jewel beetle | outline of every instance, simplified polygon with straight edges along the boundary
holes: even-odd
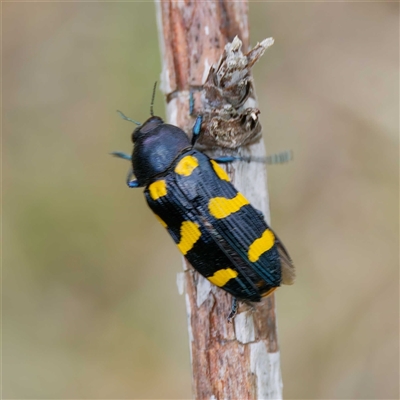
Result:
[[[199,134],[202,120],[201,116],[197,117],[193,130],[192,142],[183,130],[178,127],[165,123],[160,117],[154,116],[151,105],[151,117],[141,124],[120,113],[123,118],[139,125],[132,133],[133,150],[132,156],[119,152],[111,153],[115,156],[131,161],[131,167],[127,179],[128,186],[132,188],[143,187],[147,203],[160,223],[168,232],[181,252],[195,269],[213,284],[230,293],[233,297],[232,309],[227,320],[234,318],[237,307],[237,300],[258,302],[282,284],[293,284],[295,275],[294,267],[289,254],[275,233],[267,224],[262,213],[253,207],[243,194],[234,187],[225,171],[219,164],[240,160],[239,157],[224,157],[212,159],[193,147]]]

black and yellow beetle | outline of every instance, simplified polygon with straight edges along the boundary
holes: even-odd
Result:
[[[193,147],[195,140],[190,140],[183,130],[175,126],[164,123],[161,118],[154,116],[151,109],[151,117],[141,125],[120,113],[123,118],[139,125],[132,134],[132,141],[134,145],[132,156],[119,152],[111,153],[118,157],[131,160],[132,166],[127,181],[128,187],[144,187],[144,193],[148,204],[161,224],[170,234],[181,252],[195,269],[213,284],[229,292],[234,298],[229,320],[233,317],[236,311],[236,299],[257,302],[274,291],[281,283],[290,284],[294,282],[294,267],[288,253],[276,235],[266,223],[261,212],[255,209],[243,195],[232,185],[226,172],[219,166],[219,162],[231,162],[239,157],[222,157],[218,159],[211,159]],[[195,138],[199,135],[202,118],[198,116],[193,131]]]

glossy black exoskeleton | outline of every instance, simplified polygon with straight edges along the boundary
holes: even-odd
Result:
[[[123,153],[113,153],[114,155],[131,161],[132,165],[127,182],[129,187],[145,187],[144,193],[148,204],[164,228],[166,228],[181,252],[198,272],[215,285],[229,292],[234,298],[256,302],[274,291],[281,283],[290,284],[294,282],[294,267],[286,250],[274,232],[270,229],[262,215],[232,184],[228,176],[219,164],[240,159],[239,157],[222,157],[218,159],[212,159],[194,148],[193,144],[200,133],[201,125],[201,117],[197,118],[193,133],[194,140],[190,140],[183,130],[175,126],[164,123],[162,119],[152,115],[146,122],[136,128],[132,135],[134,147],[131,157]],[[232,308],[231,318],[236,310],[236,302]]]

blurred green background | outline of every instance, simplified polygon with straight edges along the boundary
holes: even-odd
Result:
[[[117,117],[116,108],[142,122],[148,117],[152,86],[161,71],[154,3],[36,3],[3,3],[3,94],[3,398],[35,399],[88,398],[94,399],[191,398],[191,380],[184,298],[178,295],[175,281],[182,264],[177,249],[146,206],[141,191],[127,190],[124,181],[128,164],[107,155],[112,150],[131,151],[130,134],[134,126]],[[272,224],[282,237],[297,266],[298,276],[295,286],[282,288],[277,294],[282,367],[285,397],[299,399],[377,399],[398,398],[399,324],[399,195],[398,188],[399,138],[399,3],[250,3],[251,44],[273,35],[276,43],[253,69],[268,153],[291,148],[296,156],[290,165],[269,167]],[[155,113],[164,115],[163,97],[157,94]]]

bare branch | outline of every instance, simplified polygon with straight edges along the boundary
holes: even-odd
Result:
[[[163,62],[162,87],[167,99],[167,114],[169,122],[189,131],[194,121],[189,115],[189,93],[193,92],[196,102],[196,110],[204,115],[203,128],[204,133],[198,146],[209,155],[231,153],[233,149],[245,157],[265,157],[265,150],[261,135],[261,129],[250,69],[274,40],[266,39],[249,51],[247,1],[194,2],[165,0],[156,4]],[[231,296],[211,284],[185,263],[185,272],[178,276],[178,285],[185,293],[193,375],[193,388],[196,399],[278,399],[282,397],[282,387],[276,325],[275,302],[273,293],[254,307],[242,304],[233,324],[228,324],[226,319],[231,303]],[[227,169],[235,186],[248,198],[255,207],[263,212],[269,222],[269,206],[265,165],[261,163],[242,163],[231,164]]]

